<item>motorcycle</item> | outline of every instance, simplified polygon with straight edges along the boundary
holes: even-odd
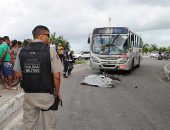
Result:
[[[159,60],[162,60],[162,54],[160,52],[157,59]]]

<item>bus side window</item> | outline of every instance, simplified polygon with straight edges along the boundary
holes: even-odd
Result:
[[[127,38],[123,45],[123,50],[125,50],[125,52],[128,48],[128,40]]]
[[[131,35],[131,42],[133,48],[134,46],[134,35]]]

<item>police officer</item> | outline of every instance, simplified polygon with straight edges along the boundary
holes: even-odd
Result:
[[[51,109],[52,106],[54,106],[55,100],[55,96],[59,98],[61,101],[60,88],[60,76],[62,69],[61,61],[60,60],[56,52],[57,51],[53,49],[48,46],[49,41],[50,33],[49,29],[45,26],[39,25],[34,28],[32,32],[34,39],[31,43],[21,49],[16,58],[14,69],[16,73],[16,77],[21,79],[21,86],[25,92],[24,96],[23,111],[24,109],[23,121],[25,130],[35,130],[41,110],[43,121],[43,126],[44,130],[56,130],[56,122],[57,124],[56,115],[56,109]]]
[[[73,71],[75,61],[73,57],[74,51],[69,51],[69,55],[68,53],[69,59],[68,71],[68,75],[71,75],[72,69]]]
[[[69,54],[68,56],[69,48],[67,46],[64,51],[63,58],[64,69],[63,72],[63,78],[68,78],[67,74],[69,67],[68,69],[69,65]]]

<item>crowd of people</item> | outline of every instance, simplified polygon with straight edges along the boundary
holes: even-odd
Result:
[[[12,86],[12,82],[14,71],[13,73],[13,68],[16,56],[19,49],[21,48],[22,42],[15,40],[10,41],[10,38],[7,36],[3,36],[5,37],[0,37],[0,65],[1,81],[3,89],[16,90],[17,90],[17,88]],[[8,87],[5,83],[6,78],[8,79],[9,85]]]
[[[7,36],[3,36],[5,37],[0,37],[0,67],[1,81],[3,89],[16,90],[17,90],[17,87],[13,87],[12,85],[12,81],[14,74],[13,68],[17,54],[20,48],[21,48],[24,46],[25,46],[31,42],[31,40],[29,39],[24,40],[23,42],[15,40],[9,40],[11,39]],[[64,48],[59,42],[58,46],[57,46],[53,43],[48,42],[50,47],[55,49],[58,54],[58,55],[60,59],[63,64],[63,78],[68,78],[68,76],[70,76],[72,71],[74,67],[74,63],[75,63],[73,56],[74,51],[72,51],[67,47]],[[6,78],[8,80],[9,84],[9,86],[8,87],[5,83]]]

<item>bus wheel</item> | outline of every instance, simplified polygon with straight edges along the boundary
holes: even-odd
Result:
[[[139,68],[140,66],[140,56],[138,62],[138,63],[136,67]]]
[[[132,60],[131,69],[135,68],[134,67],[134,59]]]
[[[104,70],[105,69],[100,69],[100,74],[103,74]]]

